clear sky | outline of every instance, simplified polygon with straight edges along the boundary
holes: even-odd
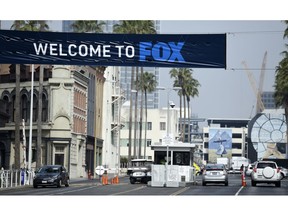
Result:
[[[279,20],[263,21],[207,21],[172,21],[166,20],[161,22],[161,33],[186,34],[200,34],[227,33],[227,69],[193,69],[193,77],[199,81],[201,85],[199,89],[199,97],[192,99],[192,113],[205,118],[249,118],[251,113],[255,115],[255,108],[253,108],[256,102],[256,98],[243,65],[241,61],[245,61],[250,70],[253,74],[258,88],[260,73],[265,52],[267,51],[267,60],[266,64],[263,91],[274,91],[275,69],[282,57],[281,53],[285,48],[283,37],[283,33],[286,27],[285,23]],[[169,75],[170,68],[162,68],[160,71],[160,85],[168,87],[173,85],[173,81]],[[160,106],[167,106],[167,94],[161,92],[161,97]],[[179,107],[179,98],[174,92],[169,98]]]

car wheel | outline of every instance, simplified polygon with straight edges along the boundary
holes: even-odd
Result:
[[[65,186],[65,187],[69,187],[70,183],[70,179],[67,179]]]
[[[33,184],[33,187],[36,188],[38,187],[37,184]]]
[[[202,184],[202,186],[206,186],[206,182],[203,181]]]
[[[276,187],[281,187],[281,181],[277,182],[275,184]]]
[[[256,186],[256,182],[252,180],[251,183],[252,186]]]
[[[130,182],[131,184],[135,184],[136,180],[134,178],[130,178]]]
[[[228,186],[228,182],[229,181],[225,182],[225,186]]]
[[[62,180],[60,179],[58,183],[57,187],[60,188],[62,184]]]

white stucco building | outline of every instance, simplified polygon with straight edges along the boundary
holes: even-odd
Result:
[[[139,155],[139,136],[140,138],[139,126],[136,132],[136,140],[134,134],[134,119],[133,117],[131,152],[131,158],[145,158],[150,159],[154,160],[154,151],[150,149],[151,144],[156,143],[162,142],[162,139],[166,136],[167,132],[167,107],[162,109],[147,109],[147,133],[146,144],[145,141],[145,116],[143,113],[143,121],[141,145],[141,155]],[[129,108],[130,102],[126,101],[123,105],[121,111],[122,122],[124,126],[121,131],[121,137],[120,142],[121,146],[120,153],[121,157],[128,157],[129,139]],[[170,119],[170,135],[177,136],[178,134],[178,110],[170,108],[169,110],[170,114],[169,113]],[[136,155],[134,155],[134,148],[136,151]],[[134,111],[132,115],[134,117]],[[142,112],[145,113],[145,111]],[[136,120],[139,121],[139,119]]]

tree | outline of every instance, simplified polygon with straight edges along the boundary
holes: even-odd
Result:
[[[102,33],[103,31],[103,25],[105,25],[105,22],[101,21],[93,20],[77,20],[70,26],[72,27],[74,32],[89,33]]]
[[[154,74],[153,73],[145,72],[143,73],[142,73],[136,85],[137,86],[137,90],[142,90],[140,91],[144,92],[145,98],[145,128],[144,147],[144,159],[146,156],[146,145],[147,133],[147,93],[151,93],[151,92],[155,91],[156,87],[158,83],[157,82]],[[139,144],[139,155],[141,158],[141,141]],[[142,128],[140,128],[140,141],[142,137]],[[142,126],[141,115],[140,116],[140,127],[142,127]]]
[[[190,102],[191,98],[195,98],[194,97],[199,95],[198,86],[199,88],[200,84],[197,80],[192,77],[192,70],[191,72],[191,76],[187,81],[187,83],[185,83],[185,87],[186,97],[188,108],[188,140],[189,144],[191,142],[191,138],[190,117]],[[191,113],[192,115],[192,110]]]
[[[275,86],[275,94],[274,92],[275,103],[276,107],[282,107],[284,108],[286,123],[286,129],[287,127],[286,134],[287,139],[286,142],[287,142],[286,147],[286,156],[288,153],[287,154],[288,146],[288,51],[286,50],[281,53],[285,56],[284,57],[279,63],[279,64],[276,68],[276,74],[274,88]],[[288,20],[284,21],[287,26],[287,27],[284,33],[284,37],[282,38],[288,38]],[[286,44],[286,49],[288,49],[288,44]]]
[[[48,27],[47,21],[43,20],[15,20],[10,29],[13,30],[30,31],[48,31],[49,29],[49,25]]]
[[[199,92],[198,91],[198,87],[200,86],[199,82],[192,77],[192,71],[194,70],[187,68],[173,68],[170,72],[170,77],[175,79],[174,80],[173,86],[176,87],[181,87],[181,90],[177,91],[180,99],[180,119],[182,123],[181,125],[180,123],[180,131],[181,137],[180,137],[183,142],[185,141],[185,133],[186,113],[186,100],[189,104],[190,100],[190,97],[198,96]],[[184,110],[184,118],[182,118],[182,104],[183,102]],[[188,117],[189,115],[189,110],[188,112]],[[189,97],[188,101],[187,97]],[[190,126],[190,122],[188,122],[189,124]],[[189,135],[190,137],[190,133],[189,131]]]
[[[154,22],[150,20],[123,20],[125,21],[120,21],[119,24],[114,24],[113,28],[114,33],[137,34],[152,34],[156,33],[155,27],[154,26]],[[130,100],[129,121],[129,138],[128,157],[129,164],[131,160],[132,135],[132,113],[133,107],[132,109],[133,104],[132,103],[132,94],[130,91]],[[134,83],[135,81],[134,74],[134,67],[132,67],[131,80],[131,91],[134,87]],[[134,138],[134,157],[136,157],[136,141]],[[138,92],[136,92],[135,99],[135,107],[138,102]],[[137,126],[137,122],[135,118],[135,131]],[[138,79],[138,73],[136,73],[136,83]],[[135,108],[135,115],[137,115],[137,109]],[[140,71],[137,68],[136,71]],[[141,71],[143,71],[142,68]]]
[[[15,20],[10,29],[12,30],[31,31],[45,31],[49,30],[49,27],[45,20]],[[20,135],[19,137],[20,129],[20,125],[21,121],[20,116],[15,119],[15,166],[16,168],[20,168]],[[39,125],[41,125],[41,117],[40,119],[38,118],[37,140],[37,144],[36,148],[37,152],[36,164],[37,168],[39,168],[41,164],[41,158],[42,152],[41,154],[42,135],[41,128],[39,128]],[[16,68],[16,98],[15,104],[16,108],[15,109],[20,111],[20,100],[18,99],[20,96],[20,70],[18,65]],[[42,98],[43,82],[43,70],[40,70],[39,83],[39,94],[40,98]],[[38,101],[38,107],[42,107],[42,99]],[[38,110],[38,116],[41,116],[43,110],[39,109]]]

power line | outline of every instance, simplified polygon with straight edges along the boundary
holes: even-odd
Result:
[[[249,70],[253,71],[257,71],[266,70],[264,71],[269,70],[275,71],[277,69],[275,68],[264,68],[266,69],[258,68],[248,68]],[[242,71],[246,69],[242,68],[228,68],[225,70],[227,70],[238,71],[236,70]]]
[[[242,31],[244,32],[240,31],[238,32],[227,32],[228,36],[230,33],[231,35],[240,34],[252,34],[267,33],[279,33],[284,34],[284,31]]]

